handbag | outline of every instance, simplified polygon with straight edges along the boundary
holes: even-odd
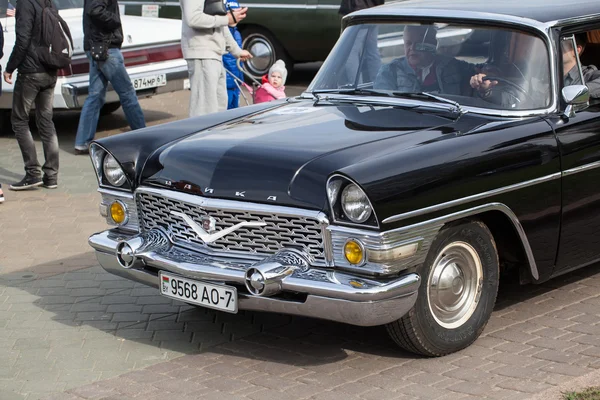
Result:
[[[203,13],[214,16],[223,16],[227,15],[227,11],[225,5],[224,0],[205,0]]]
[[[109,42],[90,42],[90,52],[91,56],[94,61],[106,61],[108,58],[108,54]]]

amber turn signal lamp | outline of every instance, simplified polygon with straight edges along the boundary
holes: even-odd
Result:
[[[356,265],[360,264],[364,261],[365,255],[364,247],[361,243],[354,239],[350,239],[345,243],[344,248],[344,253],[345,257],[351,264]]]
[[[112,219],[115,223],[120,225],[124,223],[126,220],[127,216],[126,209],[123,203],[119,201],[116,201],[111,204],[110,209],[110,215]]]

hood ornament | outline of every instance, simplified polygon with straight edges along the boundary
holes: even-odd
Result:
[[[204,216],[202,219],[202,227],[198,224],[189,216],[183,213],[175,211],[170,211],[171,214],[181,217],[192,229],[196,234],[205,244],[209,244],[243,227],[258,227],[268,225],[263,222],[244,221],[230,227],[216,232],[216,220],[209,216]],[[211,231],[215,233],[210,233]]]

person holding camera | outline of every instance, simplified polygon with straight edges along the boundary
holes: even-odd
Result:
[[[222,56],[227,52],[245,61],[253,56],[247,51],[241,49],[231,34],[228,26],[238,23],[246,17],[247,8],[238,8],[225,13],[219,11],[215,13],[206,6],[218,5],[224,7],[222,1],[202,0],[179,0],[182,12],[182,38],[181,43],[183,55],[188,65],[191,92],[190,97],[189,116],[193,117],[226,110],[228,102],[226,82],[226,73],[222,61]]]

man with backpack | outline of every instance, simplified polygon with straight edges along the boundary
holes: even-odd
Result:
[[[90,64],[88,96],[85,101],[80,117],[75,143],[75,154],[87,154],[89,143],[94,139],[101,109],[105,102],[105,96],[109,81],[117,93],[127,120],[132,130],[139,129],[145,127],[145,118],[139,103],[136,92],[126,69],[123,56],[120,50],[123,40],[123,32],[120,17],[119,5],[117,0],[84,0],[83,28],[84,32],[84,49],[89,60]]]
[[[16,41],[3,75],[6,82],[12,84],[14,70],[18,72],[13,94],[11,121],[24,161],[26,174],[22,180],[9,186],[13,190],[22,190],[40,186],[52,189],[57,187],[59,163],[59,152],[58,141],[53,120],[53,108],[54,90],[57,80],[57,70],[69,65],[73,47],[70,33],[67,25],[49,0],[18,0],[16,7],[15,25]],[[34,103],[38,131],[43,143],[45,162],[41,169],[37,157],[36,148],[29,127],[29,114]]]

